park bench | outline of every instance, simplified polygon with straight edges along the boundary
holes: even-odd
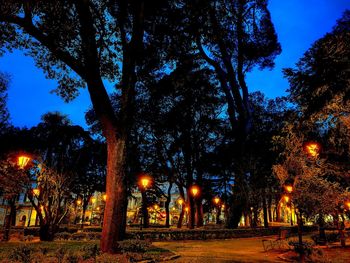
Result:
[[[282,228],[280,228],[277,237],[268,239],[263,239],[262,242],[262,246],[263,244],[264,251],[269,251],[267,250],[277,248],[281,249],[286,246],[288,246],[288,241],[290,237],[291,231],[290,229]]]

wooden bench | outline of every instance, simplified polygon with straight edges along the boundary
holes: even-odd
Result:
[[[278,248],[281,249],[284,247],[289,247],[288,243],[289,237],[290,239],[291,229],[281,228],[279,230],[278,236],[274,238],[267,239],[263,239],[262,242],[263,247],[265,252],[269,250],[270,249]]]

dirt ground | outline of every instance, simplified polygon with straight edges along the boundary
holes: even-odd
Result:
[[[179,258],[170,262],[183,263],[211,263],[246,262],[286,262],[286,257],[291,256],[287,249],[278,250],[276,249],[265,252],[262,245],[262,237],[257,237],[255,238],[248,238],[225,240],[215,240],[205,241],[201,240],[195,241],[156,242],[152,244],[170,250],[181,256]],[[323,247],[324,254],[322,257],[322,261],[340,263],[350,262],[350,247],[345,248],[329,248]]]

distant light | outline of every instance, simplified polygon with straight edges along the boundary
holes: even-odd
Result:
[[[81,205],[82,201],[79,199],[76,201],[77,205]]]
[[[185,202],[184,201],[183,199],[179,199],[178,201],[179,205],[181,205]]]
[[[91,200],[92,203],[95,203],[96,202],[96,198],[94,197],[92,197]]]
[[[188,212],[189,210],[189,208],[187,207],[185,207],[185,211]]]
[[[290,198],[287,196],[285,196],[283,197],[286,203],[288,203]]]
[[[103,200],[106,201],[107,199],[107,195],[105,193],[103,196]]]

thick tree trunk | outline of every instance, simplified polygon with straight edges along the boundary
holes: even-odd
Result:
[[[101,241],[101,250],[104,252],[112,253],[117,251],[117,241],[125,239],[125,232],[126,222],[124,218],[126,209],[127,209],[125,200],[127,199],[127,191],[124,173],[126,149],[126,139],[118,139],[113,136],[107,139],[107,176],[106,193],[107,197],[104,215],[103,227]],[[114,140],[110,138],[114,137]]]
[[[263,205],[263,215],[264,223],[264,227],[267,228],[269,227],[268,220],[268,210],[267,212],[268,208],[267,210],[266,198],[265,189],[263,189],[262,203]]]
[[[144,189],[141,193],[142,197],[142,215],[143,221],[142,225],[144,228],[148,228],[149,226],[149,216],[147,206],[148,206],[147,203],[147,198],[145,190]]]
[[[85,227],[84,226],[85,221],[85,217],[87,206],[89,201],[88,197],[87,199],[83,198],[83,202],[82,213],[81,228]]]
[[[202,199],[203,198],[199,197],[195,200],[196,206],[196,226],[198,227],[202,227],[203,225],[203,210]]]
[[[54,226],[50,224],[46,223],[40,223],[40,227],[39,232],[40,241],[52,241],[54,240],[54,236],[58,229],[58,226]]]
[[[178,223],[177,224],[177,228],[181,228],[183,224],[183,222],[185,211],[183,204],[181,210],[179,217]]]
[[[220,215],[221,217],[221,208],[222,207],[218,206],[216,208],[216,224],[221,224]]]
[[[195,203],[192,197],[188,194],[189,213],[188,216],[189,216],[188,221],[188,228],[190,229],[194,229],[195,225]],[[187,189],[187,193],[190,193],[190,189]]]
[[[170,208],[169,210],[170,200],[169,202],[167,197],[167,201],[165,203],[165,210],[166,214],[165,227],[169,228],[170,226]]]
[[[273,217],[272,208],[272,204],[271,191],[268,195],[267,201],[267,205],[269,222],[273,222]]]

